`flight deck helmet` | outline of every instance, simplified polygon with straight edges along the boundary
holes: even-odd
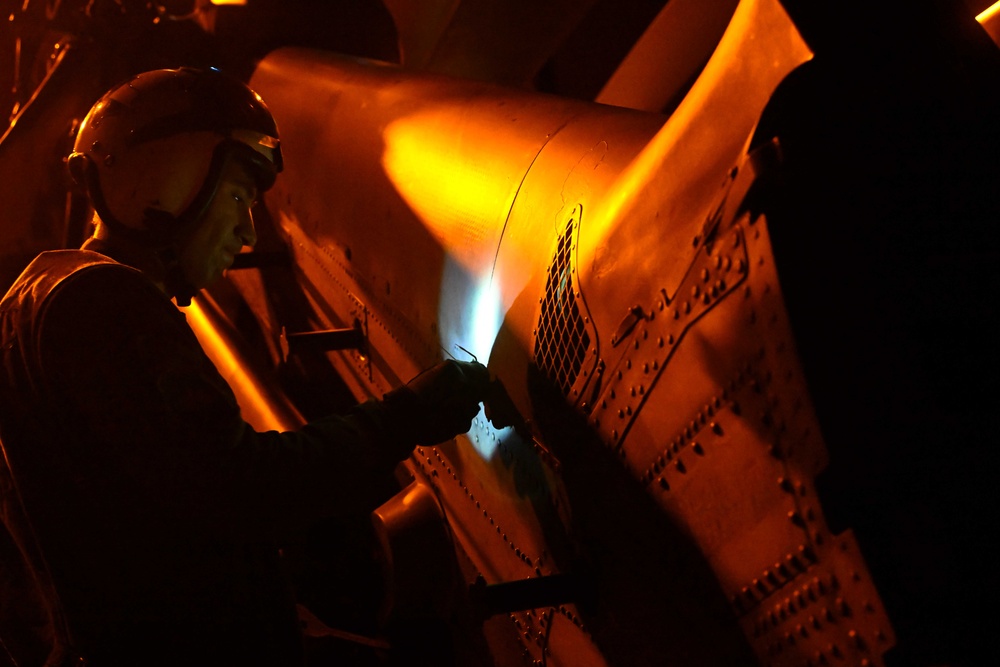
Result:
[[[72,178],[86,187],[92,203],[102,222],[122,234],[160,247],[174,243],[186,231],[195,227],[207,210],[218,187],[223,167],[230,158],[242,161],[254,175],[260,193],[271,187],[283,166],[276,124],[262,99],[242,82],[213,68],[204,69],[182,68],[155,70],[138,75],[111,90],[97,101],[81,123],[68,164]]]

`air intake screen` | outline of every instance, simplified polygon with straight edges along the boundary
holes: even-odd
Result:
[[[575,287],[573,283],[572,258],[574,254],[574,220],[571,219],[558,243],[554,258],[548,273],[544,297],[535,340],[535,360],[540,370],[568,396],[575,381],[580,372],[590,341],[575,293]]]

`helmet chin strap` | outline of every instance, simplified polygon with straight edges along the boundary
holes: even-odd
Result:
[[[190,305],[192,299],[200,290],[189,283],[184,276],[175,253],[169,248],[160,250],[157,254],[164,266],[164,285],[169,295],[171,293],[178,307],[185,307]]]
[[[165,210],[147,209],[144,213],[145,228],[156,238],[161,238],[168,241],[155,250],[164,268],[164,284],[168,294],[172,295],[177,305],[183,307],[190,305],[192,298],[201,290],[191,284],[184,275],[180,263],[180,256],[183,245],[203,220],[219,188],[223,170],[229,160],[233,159],[238,142],[226,138],[214,148],[206,178],[200,190],[185,211],[179,216],[174,216]]]
[[[192,298],[200,291],[185,278],[180,263],[180,248],[183,237],[197,225],[198,219],[185,223],[168,212],[155,209],[147,209],[144,213],[145,222],[150,239],[162,239],[166,242],[156,244],[153,249],[162,267],[164,286],[168,294],[174,298],[177,305],[183,307],[190,305]],[[167,235],[166,230],[174,230],[171,234]]]

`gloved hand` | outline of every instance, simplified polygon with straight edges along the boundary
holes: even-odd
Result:
[[[418,375],[407,384],[388,393],[382,399],[393,430],[414,444],[433,445],[468,431],[488,391],[490,380],[486,367],[477,362],[464,362],[448,360],[439,363]]]

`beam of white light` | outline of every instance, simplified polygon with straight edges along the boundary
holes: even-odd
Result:
[[[487,365],[503,320],[500,282],[486,270],[480,275],[472,275],[462,262],[448,258],[442,277],[438,322],[442,344],[450,355],[461,360],[467,360],[466,351],[482,364]],[[498,432],[481,414],[468,436],[469,441],[486,461],[493,457],[506,429]]]
[[[472,274],[464,263],[452,257],[447,257],[442,274],[438,318],[441,343],[450,355],[461,360],[467,360],[465,350],[481,363],[488,364],[493,345],[501,326],[503,317],[501,295],[499,287],[500,282],[486,269],[479,275]]]

